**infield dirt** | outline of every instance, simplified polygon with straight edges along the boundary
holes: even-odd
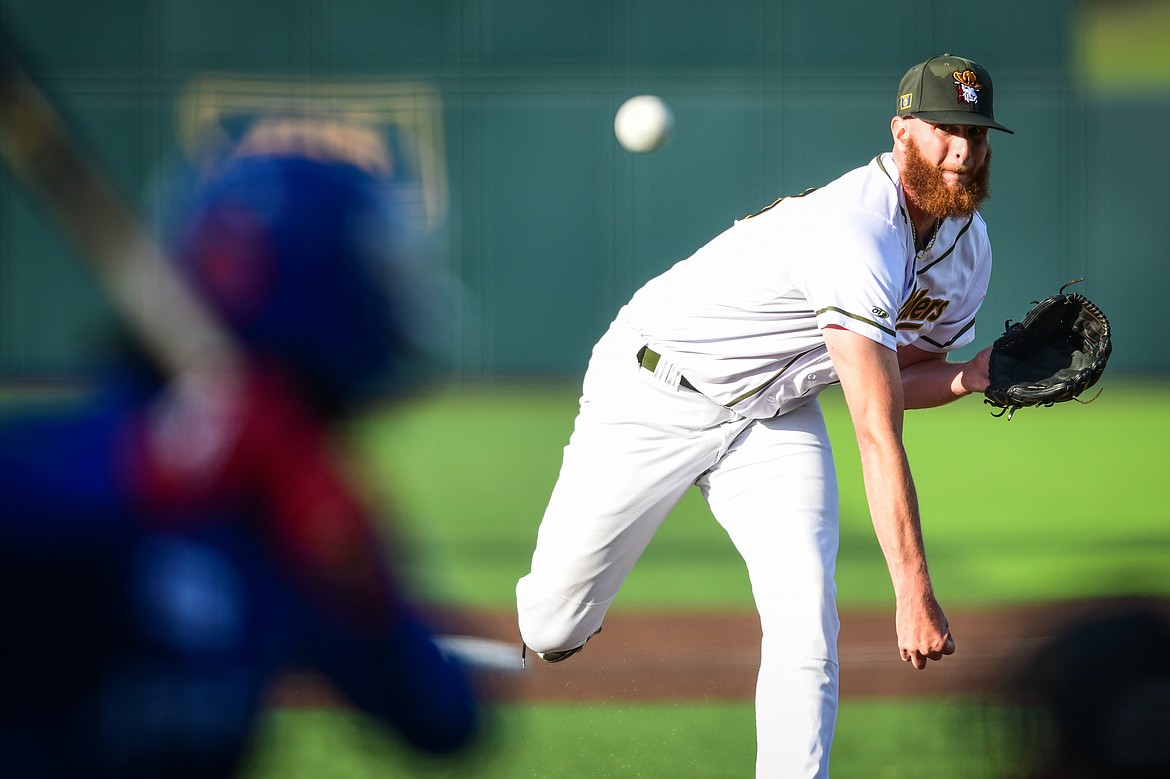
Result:
[[[755,613],[623,610],[615,608],[607,617],[603,631],[592,639],[584,651],[562,663],[548,665],[529,652],[525,670],[518,670],[521,647],[512,612],[470,611],[440,613],[438,625],[445,630],[515,644],[517,671],[478,673],[477,677],[499,701],[720,700],[751,699],[760,655],[760,628]],[[842,697],[959,696],[994,696],[1004,692],[1014,668],[1037,651],[1062,627],[1082,617],[1134,605],[1132,600],[1100,600],[948,611],[948,616],[957,645],[957,653],[918,671],[898,657],[893,611],[843,611],[839,645]],[[273,692],[274,705],[293,707],[341,704],[313,675],[298,673],[289,675]],[[1170,616],[1170,601],[1139,601],[1150,606]]]

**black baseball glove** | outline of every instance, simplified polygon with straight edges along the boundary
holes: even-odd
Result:
[[[1021,323],[1005,323],[1006,330],[993,344],[989,364],[989,385],[985,391],[985,402],[999,409],[995,416],[1007,415],[1009,419],[1018,408],[1032,406],[1049,406],[1074,399],[1098,381],[1104,370],[1112,348],[1109,322],[1103,312],[1083,295],[1063,292],[1067,287],[1084,279],[1075,279],[1062,286],[1057,294],[1036,303]]]

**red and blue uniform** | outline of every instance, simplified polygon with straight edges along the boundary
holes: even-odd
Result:
[[[471,684],[462,669],[439,650],[427,622],[404,600],[372,514],[333,463],[327,425],[402,369],[409,354],[391,259],[380,254],[385,224],[376,181],[349,165],[270,155],[237,161],[201,194],[178,236],[175,256],[193,286],[231,326],[255,363],[247,378],[223,397],[192,399],[133,357],[101,379],[85,398],[13,411],[0,421],[0,616],[7,628],[0,644],[0,777],[218,777],[236,773],[273,682],[291,669],[314,669],[357,708],[387,725],[414,748],[444,755],[472,744],[480,722]]]

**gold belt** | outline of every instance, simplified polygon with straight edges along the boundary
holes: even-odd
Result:
[[[642,346],[637,353],[636,357],[638,362],[641,367],[653,373],[656,369],[661,358],[660,354],[654,351],[647,346]],[[680,376],[679,386],[692,391],[699,392],[685,377]]]

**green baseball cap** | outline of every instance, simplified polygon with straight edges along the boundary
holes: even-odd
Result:
[[[911,68],[902,79],[898,91],[897,116],[910,116],[934,123],[983,126],[1010,133],[1014,132],[995,121],[993,111],[993,86],[989,73],[976,62],[949,53],[934,57]]]

